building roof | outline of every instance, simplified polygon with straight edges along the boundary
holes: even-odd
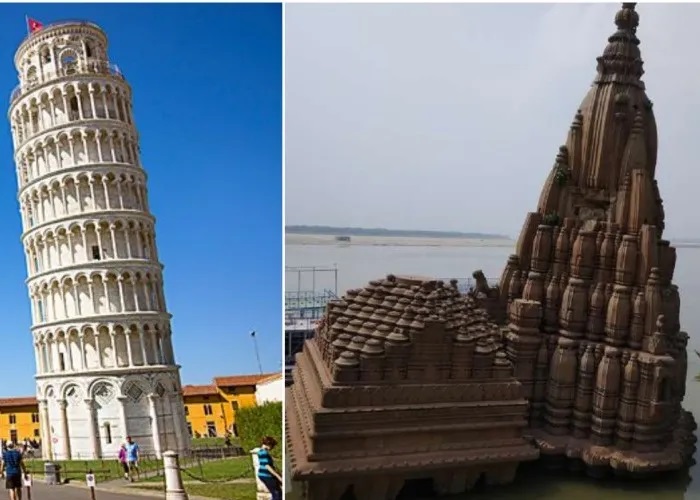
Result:
[[[30,406],[39,404],[35,397],[13,397],[11,398],[0,398],[0,408],[7,407]]]
[[[271,375],[265,378],[258,381],[258,384],[266,383],[274,381],[282,378],[283,374],[280,372]]]
[[[214,385],[184,385],[182,391],[184,396],[202,396],[217,395],[218,393],[217,387]]]
[[[266,373],[264,374],[260,374],[240,375],[216,377],[213,380],[216,386],[223,387],[234,387],[255,385],[260,382],[270,377],[279,374],[277,373]]]

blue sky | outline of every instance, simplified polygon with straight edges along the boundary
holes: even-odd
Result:
[[[213,376],[258,372],[250,330],[256,330],[264,371],[281,370],[281,292],[282,238],[281,233],[282,84],[281,5],[228,4],[42,4],[20,5],[0,4],[0,88],[7,107],[11,90],[18,84],[12,56],[26,33],[25,14],[45,24],[66,19],[88,20],[102,26],[110,39],[110,60],[118,65],[133,88],[135,121],[141,138],[142,162],[149,176],[150,206],[156,218],[157,246],[164,269],[166,302],[173,317],[172,327],[176,359],[182,366],[183,383],[209,383]],[[20,238],[21,225],[16,196],[17,185],[9,125],[5,119],[0,127],[0,229],[0,301],[2,365],[13,364],[12,377],[0,377],[0,397],[34,394],[34,365],[25,264]]]

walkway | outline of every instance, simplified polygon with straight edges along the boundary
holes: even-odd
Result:
[[[50,486],[38,481],[33,483],[32,492],[32,500],[73,500],[90,499],[90,490],[84,486],[62,485],[54,486]],[[118,493],[102,489],[98,487],[95,491],[95,496],[96,500],[141,500],[145,497],[158,498],[163,498],[163,492],[153,492],[145,491],[122,493]],[[26,500],[26,489],[23,493],[23,500]]]

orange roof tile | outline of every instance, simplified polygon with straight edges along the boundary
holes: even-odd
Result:
[[[38,405],[37,397],[14,397],[10,398],[0,398],[0,408],[5,407],[30,406],[34,405]]]
[[[182,391],[184,396],[201,396],[216,395],[218,394],[217,387],[213,385],[184,385]]]
[[[232,387],[256,385],[259,382],[277,374],[278,373],[267,373],[261,374],[240,375],[216,377],[213,380],[217,387]]]

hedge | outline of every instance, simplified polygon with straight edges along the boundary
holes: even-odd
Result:
[[[262,405],[246,407],[240,408],[236,413],[236,423],[242,446],[245,452],[260,446],[262,437],[270,436],[276,439],[278,444],[273,452],[273,456],[280,457],[282,450],[282,429],[283,425],[282,408],[282,402],[268,402]]]

